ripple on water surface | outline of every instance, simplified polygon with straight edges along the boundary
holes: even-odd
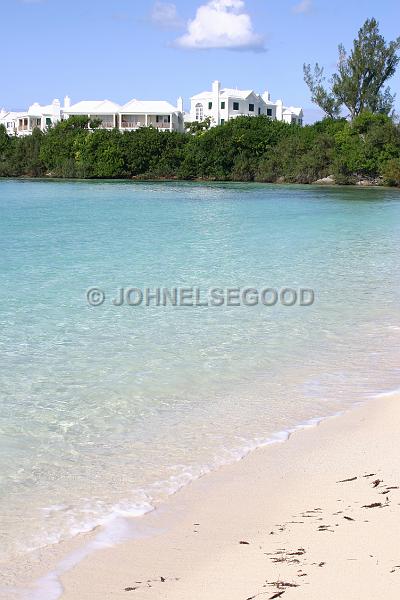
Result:
[[[4,540],[0,547],[8,560],[32,548],[57,541],[110,519],[110,515],[141,514],[192,478],[240,456],[260,444],[279,439],[299,424],[331,414],[374,394],[398,386],[398,371],[393,350],[400,340],[398,261],[400,206],[398,191],[252,185],[142,184],[102,182],[56,182],[0,181],[0,250],[3,262],[0,278],[0,393],[0,481]],[[306,287],[315,289],[316,301],[312,307],[116,307],[110,302],[121,286],[145,288],[166,287]],[[88,307],[84,292],[95,285],[104,290],[107,299],[101,307]]]

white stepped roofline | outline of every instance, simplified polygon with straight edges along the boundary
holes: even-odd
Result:
[[[296,107],[290,106],[292,107],[284,107],[283,112],[283,114],[294,114],[298,116],[303,113],[303,109],[300,107]]]
[[[200,93],[199,93],[190,97],[190,99],[199,99],[207,97],[212,96],[213,92],[211,91],[205,91]]]
[[[252,90],[242,90],[231,88],[222,88],[220,91],[220,97],[228,97],[242,99],[246,99],[250,96],[253,95],[257,97],[262,97],[256,91]],[[208,91],[205,91],[190,97],[191,100],[202,99],[207,99],[214,96],[214,92],[212,90]]]
[[[34,117],[49,116],[53,116],[53,112],[50,107],[46,106],[48,107],[41,107],[41,110],[37,112],[36,113],[33,109],[32,111],[32,107],[29,109],[27,114],[30,116]]]
[[[253,95],[259,97],[260,95],[256,92],[253,90],[241,90],[230,88],[222,88],[221,91],[221,96],[225,95],[230,97],[234,97],[242,99],[246,99],[250,96]]]

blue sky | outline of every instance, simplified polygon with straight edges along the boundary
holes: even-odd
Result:
[[[132,98],[169,100],[175,104],[177,96],[183,95],[186,107],[190,96],[210,87],[212,79],[221,79],[223,86],[262,91],[268,88],[274,100],[282,96],[285,103],[304,106],[309,121],[316,115],[303,80],[302,63],[319,61],[329,73],[334,67],[337,57],[337,44],[342,41],[348,48],[365,18],[373,16],[379,20],[381,31],[387,39],[394,39],[399,34],[400,10],[397,0],[337,0],[333,2],[325,0],[179,0],[172,1],[133,0],[1,0],[1,28],[0,45],[1,69],[0,105],[10,109],[23,109],[35,101],[48,104],[54,97],[62,98],[68,93],[73,100],[108,98],[117,102],[125,102]],[[389,85],[398,95],[395,108],[400,109],[400,79],[398,73]]]

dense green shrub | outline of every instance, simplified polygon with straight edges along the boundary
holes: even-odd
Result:
[[[347,184],[354,183],[361,178],[382,178],[389,185],[399,185],[400,143],[400,128],[392,119],[384,115],[363,112],[351,122],[344,119],[326,119],[310,126],[301,127],[272,120],[264,116],[254,117],[239,117],[217,127],[190,133],[162,132],[150,127],[128,132],[99,129],[96,122],[89,123],[86,117],[74,117],[60,123],[43,133],[35,131],[33,135],[23,138],[9,138],[4,127],[0,126],[0,176],[49,176],[71,178],[165,178],[245,181],[309,183],[333,174],[337,183]]]
[[[382,173],[385,184],[391,186],[400,186],[400,158],[394,158],[387,161],[383,167],[383,171]]]

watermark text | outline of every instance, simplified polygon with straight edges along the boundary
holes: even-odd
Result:
[[[86,298],[88,305],[94,307],[103,305],[107,301],[115,307],[125,306],[136,307],[165,307],[169,306],[176,307],[252,307],[260,305],[270,307],[281,305],[286,307],[299,306],[305,307],[314,305],[315,299],[315,293],[313,289],[303,287],[295,288],[288,287],[278,288],[265,286],[261,288],[251,287],[216,287],[205,290],[199,287],[175,287],[171,288],[159,287],[154,288],[122,287],[108,298],[104,290],[98,287],[89,288],[86,292]]]

